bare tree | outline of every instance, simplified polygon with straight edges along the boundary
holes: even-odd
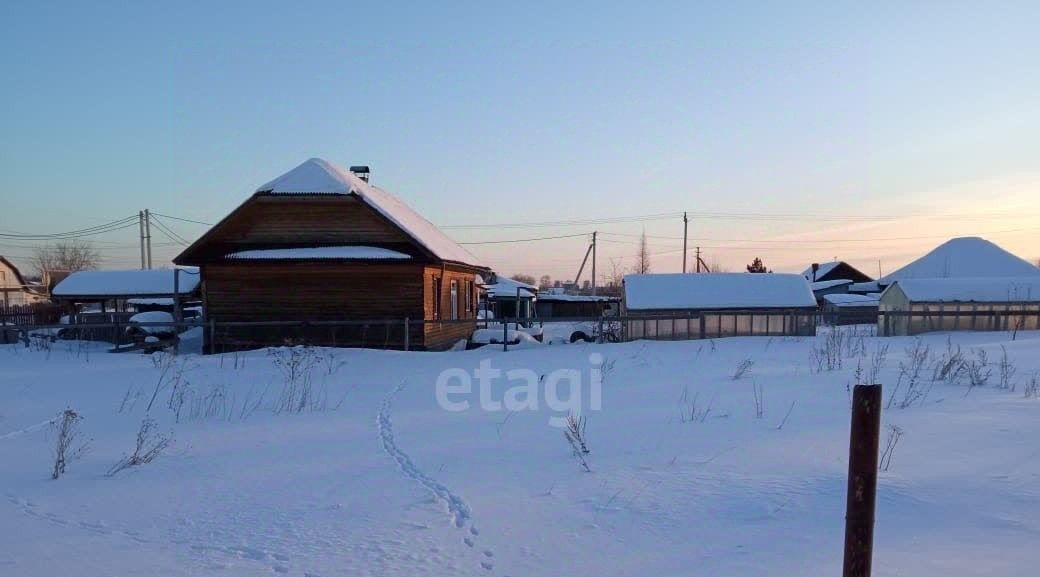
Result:
[[[636,257],[636,261],[633,272],[637,274],[645,274],[650,272],[651,268],[651,262],[649,249],[648,247],[646,234],[644,229],[640,238],[638,251]]]
[[[545,290],[552,287],[552,280],[550,275],[544,274],[539,278],[538,285],[539,289]]]
[[[76,239],[60,241],[50,245],[38,247],[34,249],[31,261],[36,273],[45,279],[51,271],[67,271],[72,272],[96,269],[100,263],[100,254],[90,242]]]
[[[533,275],[520,273],[521,274],[515,274],[510,277],[513,280],[523,283],[531,285],[537,285],[537,280]]]
[[[611,258],[607,268],[604,273],[600,275],[600,293],[605,294],[620,295],[620,289],[626,272],[619,258]]]
[[[731,272],[730,268],[722,263],[718,258],[713,256],[708,264],[709,271],[713,273],[722,273]]]

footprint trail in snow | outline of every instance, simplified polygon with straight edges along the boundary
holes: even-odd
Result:
[[[463,539],[464,545],[474,549],[479,531],[473,524],[472,513],[468,505],[463,498],[419,468],[412,460],[397,444],[394,434],[391,415],[393,398],[406,387],[406,382],[402,382],[390,392],[383,402],[377,417],[377,427],[384,451],[395,461],[404,475],[417,482],[446,504],[454,526],[461,529],[469,525],[466,535]],[[494,566],[492,560],[494,553],[490,550],[485,550],[481,553],[484,559],[480,561],[480,566],[487,571],[493,570]]]

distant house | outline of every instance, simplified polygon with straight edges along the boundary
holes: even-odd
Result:
[[[824,321],[830,324],[837,325],[872,324],[877,322],[879,307],[879,294],[875,293],[868,295],[846,293],[842,294],[827,294],[822,297],[823,302],[821,306],[821,310]]]
[[[616,314],[616,305],[620,302],[620,298],[616,297],[599,295],[581,295],[567,294],[562,290],[547,289],[539,292],[536,303],[537,315],[541,320],[549,320],[553,318],[573,318],[600,317],[613,308]]]
[[[925,278],[909,278],[895,281],[880,296],[880,315],[878,321],[878,333],[885,336],[904,336],[936,331],[971,330],[1036,330],[1040,321],[1040,275],[1023,277]]]
[[[261,187],[254,194],[173,260],[178,264],[197,266],[201,269],[206,320],[218,323],[241,321],[397,321],[392,324],[373,323],[369,326],[290,328],[282,326],[219,329],[206,336],[206,351],[282,344],[301,336],[310,343],[353,346],[372,345],[442,350],[473,333],[477,314],[476,274],[488,274],[488,268],[396,196],[368,182],[367,168],[355,167],[357,174],[320,159],[310,159]],[[456,321],[415,324],[406,334],[403,320]]]
[[[0,308],[20,307],[46,301],[47,297],[40,288],[27,282],[17,267],[9,260],[0,255]]]
[[[493,314],[495,318],[511,318],[529,319],[534,317],[536,312],[535,307],[538,290],[535,286],[502,276],[495,275],[484,285],[486,306]]]
[[[646,318],[626,321],[627,338],[706,338],[747,335],[815,335],[817,303],[806,279],[802,275],[788,274],[711,273],[707,274],[659,274],[627,275],[624,279],[622,316]],[[683,316],[695,320],[682,321]]]
[[[830,281],[847,280],[853,283],[868,282],[874,279],[843,261],[833,261],[824,263],[814,263],[801,274],[811,283]]]

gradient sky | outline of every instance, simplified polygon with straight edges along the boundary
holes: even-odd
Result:
[[[981,235],[1032,261],[1040,252],[1040,3],[751,3],[459,2],[431,3],[68,3],[8,1],[0,9],[0,231],[54,233],[97,225],[144,209],[206,222],[219,220],[261,184],[310,157],[372,165],[374,182],[395,192],[438,225],[511,224],[668,214],[660,218],[618,223],[445,229],[459,241],[474,242],[601,232],[600,269],[631,264],[640,232],[649,234],[655,272],[681,269],[681,211],[691,211],[690,244],[703,246],[706,260],[737,271],[757,255],[776,271],[799,271],[810,262],[844,258],[871,274],[891,271],[951,236]],[[468,247],[500,271],[574,277],[588,240],[577,238]],[[137,266],[136,228],[95,238],[107,268]],[[0,252],[23,264],[34,243],[0,239]],[[166,263],[181,247],[156,234],[155,259]],[[192,240],[206,227],[168,221],[177,233]]]

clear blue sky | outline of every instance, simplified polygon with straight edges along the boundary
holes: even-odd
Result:
[[[800,214],[805,218],[693,218],[690,232],[709,258],[736,270],[757,255],[779,271],[838,256],[876,271],[878,259],[888,271],[950,236],[981,233],[1028,259],[1040,254],[1040,3],[729,3],[362,3],[95,3],[6,2],[0,10],[0,132],[0,230],[23,232],[58,232],[97,224],[144,209],[211,222],[223,216],[260,184],[312,156],[373,166],[374,181],[400,195],[437,224],[516,223],[678,212]],[[634,223],[501,229],[448,229],[460,241],[480,241],[604,231],[600,261],[630,262],[639,232],[650,234],[656,271],[679,269],[678,245],[681,221],[675,218]],[[582,238],[472,248],[502,271],[572,277],[584,251]],[[96,239],[109,267],[136,265],[136,230],[130,229]],[[23,258],[30,244],[0,240],[0,253]],[[205,228],[180,222],[175,231],[191,239]],[[172,244],[155,250],[161,261],[178,252]]]

